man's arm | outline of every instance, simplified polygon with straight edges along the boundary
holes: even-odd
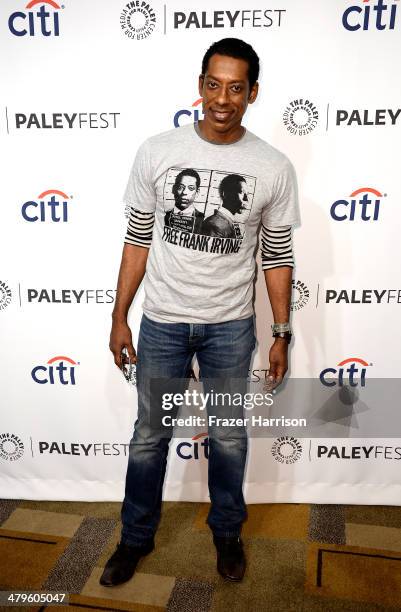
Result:
[[[136,353],[132,341],[132,334],[127,322],[128,311],[144,276],[149,249],[152,241],[155,212],[144,211],[131,206],[118,278],[116,299],[112,315],[113,322],[110,337],[109,347],[113,354],[115,363],[118,367],[122,368],[122,362],[127,363],[127,357],[120,354],[124,347],[127,349],[130,358],[133,363],[137,362]]]
[[[284,323],[289,322],[292,285],[292,274],[294,265],[291,226],[271,227],[262,225],[261,245],[262,267],[264,272],[266,285],[275,323]],[[268,378],[280,384],[288,368],[288,344],[286,338],[276,337],[269,353],[269,373]]]
[[[265,281],[275,323],[284,323],[289,321],[290,315],[290,308],[292,285],[292,267],[286,266],[282,266],[264,270]],[[273,377],[276,383],[280,384],[288,368],[288,357],[287,359],[288,344],[286,338],[275,337],[269,353],[269,377]]]
[[[127,322],[127,317],[129,309],[144,276],[145,272],[149,248],[125,243],[123,250],[118,279],[116,299],[112,315],[112,326],[109,347],[113,354],[115,363],[120,369],[122,366],[122,349],[126,347],[132,362],[136,364],[136,353],[132,341],[132,334]]]

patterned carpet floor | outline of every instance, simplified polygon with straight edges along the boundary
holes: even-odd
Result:
[[[165,502],[155,550],[140,562],[134,578],[123,585],[111,588],[101,587],[98,581],[106,561],[114,550],[120,534],[120,503],[48,502],[0,500],[0,590],[32,590],[70,593],[69,606],[42,605],[1,609],[46,611],[50,610],[168,612],[279,612],[352,611],[401,610],[401,507],[291,504],[248,505],[249,518],[243,529],[243,539],[248,562],[247,573],[242,583],[227,583],[217,574],[215,552],[209,529],[205,523],[208,504],[180,502]]]

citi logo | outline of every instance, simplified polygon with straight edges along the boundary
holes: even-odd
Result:
[[[209,458],[209,440],[206,433],[201,433],[194,436],[191,440],[191,442],[182,442],[178,444],[176,450],[177,454],[181,459],[188,460],[192,459],[199,460],[200,457]],[[205,438],[201,441],[198,441],[202,438]]]
[[[47,190],[38,195],[38,201],[28,201],[23,204],[21,210],[21,214],[25,221],[32,222],[45,222],[49,221],[54,222],[68,222],[68,201],[72,198],[59,190]]]
[[[325,386],[331,387],[337,385],[337,378],[333,380],[328,375],[333,374],[334,376],[338,375],[338,386],[348,385],[354,387],[358,386],[358,382],[356,382],[354,377],[357,375],[360,380],[360,386],[365,387],[366,371],[366,367],[373,364],[368,364],[365,360],[353,357],[344,360],[339,363],[336,368],[327,368],[322,371],[319,376],[321,383]]]
[[[363,0],[362,5],[354,5],[347,8],[343,14],[342,21],[344,28],[350,31],[356,31],[360,29],[365,30],[373,29],[382,30],[388,29],[393,30],[395,26],[397,7],[396,2],[385,4],[383,0],[378,0],[374,3],[369,0]]]
[[[357,220],[368,221],[377,221],[379,217],[381,198],[387,196],[372,188],[364,187],[354,191],[350,195],[351,200],[347,200],[343,199],[335,201],[330,208],[330,216],[336,221],[353,221]],[[355,198],[361,194],[364,194],[361,198]],[[371,197],[373,194],[374,198]]]
[[[182,109],[177,111],[174,116],[174,127],[177,128],[182,125],[180,121],[182,117],[188,117],[195,122],[199,120],[199,113],[201,112],[203,116],[203,111],[199,108],[198,108],[202,101],[202,98],[199,98],[192,104],[191,109]]]
[[[32,379],[39,384],[51,384],[74,385],[76,384],[75,377],[75,366],[79,365],[79,363],[66,356],[57,356],[50,359],[49,360],[46,365],[41,365],[34,367],[31,373]]]
[[[11,14],[8,20],[8,26],[11,33],[16,36],[32,36],[41,35],[46,37],[53,36],[59,36],[59,17],[58,10],[65,7],[59,5],[53,0],[31,0],[26,6],[24,11],[17,11]],[[40,5],[39,10],[30,10],[38,5]],[[46,10],[50,7],[55,10]]]

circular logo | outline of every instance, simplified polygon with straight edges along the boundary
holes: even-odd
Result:
[[[286,108],[283,115],[283,122],[289,132],[294,135],[300,135],[300,136],[308,134],[316,127],[319,117],[317,108],[311,101],[302,99],[291,101]]]
[[[21,458],[24,452],[24,445],[20,438],[14,434],[4,433],[6,434],[0,434],[0,458],[1,458],[7,461],[15,461]]]
[[[300,309],[306,305],[309,299],[310,294],[309,290],[306,285],[302,282],[298,280],[292,279],[292,291],[291,310],[296,311]]]
[[[302,446],[296,438],[289,436],[281,436],[273,443],[272,447],[271,452],[275,460],[281,463],[287,464],[291,464],[298,460],[301,456],[302,452]]]
[[[129,38],[139,40],[146,38],[151,34],[156,24],[156,16],[152,8],[147,2],[143,0],[140,2],[136,0],[127,3],[124,8],[120,16],[120,25],[125,35]]]
[[[10,304],[12,295],[11,291],[7,285],[4,282],[0,281],[0,310],[4,309]]]

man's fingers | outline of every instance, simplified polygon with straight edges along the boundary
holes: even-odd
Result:
[[[117,367],[119,367],[121,370],[122,364],[122,360],[123,356],[120,351],[115,350],[111,349],[113,353],[114,359],[114,361]]]
[[[134,348],[132,343],[128,343],[130,344],[126,344],[125,347],[128,353],[131,363],[136,363],[137,359],[136,352]]]
[[[122,361],[124,364],[128,364],[130,360],[132,364],[136,364],[137,363],[137,359],[136,352],[132,344],[127,344],[121,349]]]
[[[271,391],[276,385],[276,370],[270,366],[269,369],[268,373],[265,379],[265,382],[264,387],[266,391]]]
[[[120,347],[114,347],[110,346],[110,349],[113,354],[114,358],[114,362],[117,367],[121,369],[123,365],[128,364],[130,357],[131,363],[136,364],[137,360],[136,354],[135,350],[132,345],[124,345]]]
[[[265,384],[264,386],[266,391],[270,391],[280,385],[283,380],[286,370],[285,368],[275,364],[270,364],[268,373],[265,379]]]

